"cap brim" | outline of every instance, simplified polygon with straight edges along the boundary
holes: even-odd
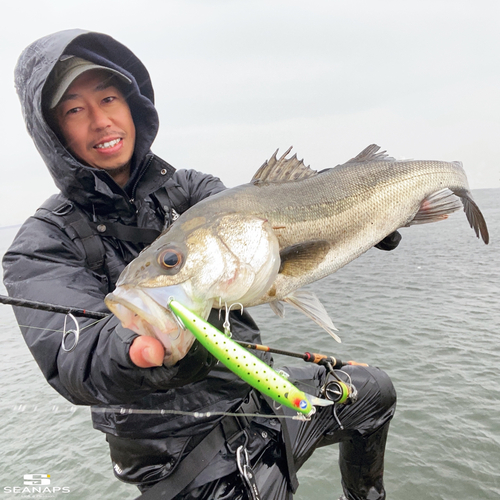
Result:
[[[64,75],[50,101],[49,109],[55,108],[59,103],[70,86],[81,74],[94,69],[104,70],[117,76],[130,85],[132,82],[130,79],[118,71],[99,65],[90,63],[88,64],[74,67]]]

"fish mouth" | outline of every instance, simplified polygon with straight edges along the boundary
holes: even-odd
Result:
[[[186,355],[196,338],[188,330],[184,329],[167,305],[170,298],[181,299],[182,303],[191,309],[196,309],[192,303],[180,287],[151,288],[151,289],[120,285],[114,291],[106,296],[105,301],[106,305],[121,322],[123,327],[131,330],[140,335],[150,336],[160,341],[165,349],[164,365],[173,366]]]

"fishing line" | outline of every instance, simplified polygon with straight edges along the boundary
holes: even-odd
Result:
[[[50,409],[41,407],[37,404],[32,405],[28,404],[16,404],[11,410],[20,413],[34,413],[38,412],[58,414],[67,413],[73,415],[78,409],[86,410],[90,408],[91,412],[102,413],[113,413],[123,415],[133,414],[154,415],[160,415],[164,416],[168,415],[191,416],[202,419],[210,418],[216,416],[248,417],[270,419],[285,419],[307,421],[311,419],[302,414],[292,415],[284,415],[253,413],[219,412],[215,411],[209,412],[189,411],[162,409],[147,409],[117,408],[108,408],[81,406],[60,407],[54,404]]]
[[[357,392],[348,373],[342,371],[348,378],[347,385],[334,370],[346,365],[357,365],[362,364],[351,361],[345,363],[333,357],[315,353],[298,353],[272,348],[267,346],[240,341],[236,341],[240,346],[253,350],[257,350],[299,358],[307,362],[311,362],[326,367],[327,373],[337,380],[329,382],[327,376],[320,392],[324,397],[334,403],[333,411],[338,424],[342,427],[336,413],[336,403],[351,403],[356,400]],[[61,348],[67,352],[73,351],[78,343],[80,332],[98,323],[104,319],[109,318],[110,314],[26,300],[13,298],[0,295],[0,303],[62,313],[66,313],[62,334]],[[156,413],[162,415],[174,413],[180,415],[206,416],[214,415],[214,413],[208,415],[197,412],[183,412],[175,410],[137,410],[123,408],[118,410],[104,409],[100,411],[113,411],[135,413]],[[237,302],[229,306],[225,303],[225,314],[224,329],[226,335],[231,336],[229,318],[231,307],[238,306],[243,310],[243,306]],[[74,316],[89,317],[98,320],[80,329],[79,323]],[[44,331],[62,332],[61,330],[22,325],[19,327],[38,329]],[[64,342],[71,333],[76,337],[72,346],[68,348]],[[66,330],[68,315],[76,325],[76,330]],[[303,388],[312,388],[314,393],[317,387],[306,383],[302,383]],[[174,313],[174,317],[181,327],[181,322]],[[304,418],[304,415],[283,418]],[[275,418],[273,415],[266,418]],[[226,412],[220,415],[228,415]],[[265,418],[263,414],[258,416]]]
[[[19,324],[18,326],[21,328],[25,328],[34,329],[50,332],[64,333],[64,328],[63,330],[59,329],[54,329],[43,327],[38,327],[30,325],[23,325]],[[85,326],[80,328],[80,333],[86,329],[91,327],[108,318],[107,317],[107,316],[103,318],[95,321]]]

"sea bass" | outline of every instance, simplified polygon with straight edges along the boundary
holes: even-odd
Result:
[[[174,224],[124,269],[114,291],[105,298],[106,305],[121,321],[123,326],[143,335],[152,335],[165,345],[165,365],[170,366],[186,355],[194,340],[192,334],[180,326],[166,305],[173,298],[205,320],[212,308],[239,308],[268,303],[278,315],[283,315],[283,303],[289,303],[303,312],[337,339],[332,321],[314,294],[300,290],[304,286],[337,271],[401,227],[442,220],[462,206],[475,234],[488,244],[489,238],[486,223],[469,190],[466,175],[460,162],[397,160],[379,151],[379,146],[371,145],[345,164],[319,172],[312,170],[294,156],[286,159],[290,149],[278,159],[277,152],[256,173],[250,183],[226,190],[202,201],[183,213]]]

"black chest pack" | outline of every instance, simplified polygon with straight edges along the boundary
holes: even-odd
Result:
[[[107,274],[105,263],[106,252],[103,242],[103,237],[111,237],[117,240],[136,244],[144,247],[149,245],[161,234],[161,230],[130,226],[116,222],[106,221],[107,222],[92,221],[86,213],[73,203],[59,195],[54,195],[45,202],[35,213],[36,218],[55,224],[70,237],[73,241],[78,239],[82,244],[88,269],[100,274]],[[162,187],[150,196],[155,203],[159,216],[163,216],[165,228],[169,226],[176,218],[190,207],[190,202],[187,194],[178,184],[166,187]]]

